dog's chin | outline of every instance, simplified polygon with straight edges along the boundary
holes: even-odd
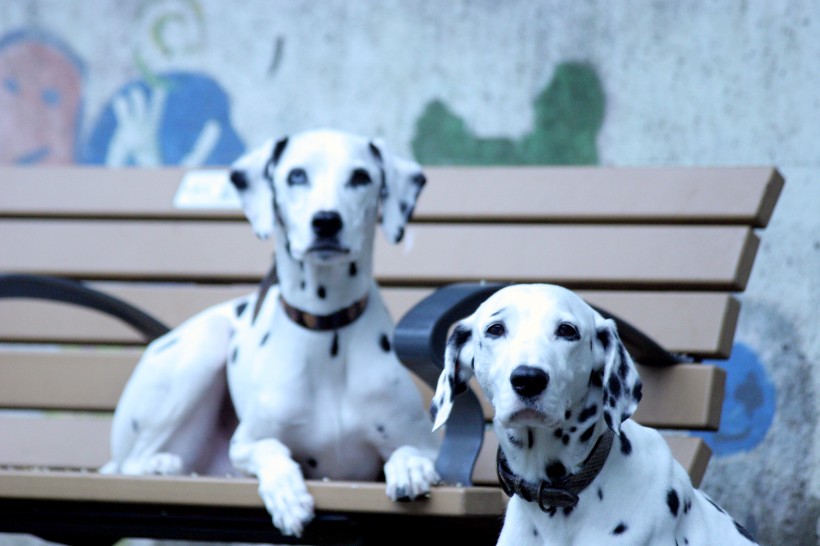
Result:
[[[551,428],[555,426],[557,420],[540,410],[529,407],[525,407],[513,411],[504,416],[499,416],[499,420],[503,427],[507,428],[526,427],[542,427]]]
[[[324,243],[320,242],[310,245],[303,254],[305,261],[312,262],[319,264],[331,264],[343,261],[349,261],[351,253],[350,249],[342,246],[337,243]]]

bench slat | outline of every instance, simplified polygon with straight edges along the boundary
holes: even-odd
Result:
[[[109,454],[108,438],[110,431],[110,419],[106,417],[81,416],[45,418],[35,417],[12,417],[0,415],[0,430],[17,440],[13,442],[0,442],[0,466],[61,468],[74,469],[95,469],[108,462]],[[702,478],[709,455],[708,447],[699,437],[665,436],[675,457],[693,477]],[[494,431],[489,426],[485,433],[484,441],[473,475],[474,483],[481,485],[497,485],[495,470],[495,456],[498,444]]]
[[[0,470],[0,497],[12,498],[130,503],[150,503],[178,505],[264,508],[257,491],[258,481],[246,478],[179,477],[103,475],[77,472]],[[506,504],[503,492],[498,487],[473,487],[467,488],[444,486],[434,488],[428,500],[412,503],[399,503],[388,500],[382,483],[307,480],[308,490],[313,497],[317,511],[390,513],[412,515],[457,516],[478,516],[503,514]]]
[[[784,181],[775,169],[764,167],[733,168],[597,167],[427,167],[426,172],[429,182],[416,209],[415,218],[420,221],[493,219],[501,221],[586,222],[630,223],[643,222],[740,223],[761,227],[766,226]],[[173,208],[173,197],[186,171],[179,168],[137,169],[114,169],[94,167],[44,167],[33,169],[0,167],[0,183],[4,187],[0,215],[41,217],[50,216],[109,217],[113,215],[148,218],[190,218],[194,217],[239,218],[240,212],[233,210],[182,210]]]
[[[112,411],[141,353],[137,348],[125,348],[120,351],[75,349],[62,351],[42,350],[14,351],[0,350],[0,408],[42,408],[46,409]],[[670,369],[659,370],[640,366],[639,371],[644,383],[644,397],[635,416],[638,421],[650,426],[669,428],[715,429],[719,422],[725,373],[722,369],[712,366],[685,363]],[[433,394],[430,388],[417,381],[424,398],[424,406],[428,407]],[[492,409],[484,400],[485,417],[492,419]]]
[[[647,226],[419,225],[409,229],[406,243],[395,247],[377,238],[374,268],[380,281],[410,285],[489,280],[524,282],[548,280],[571,287],[670,287],[736,290],[745,288],[759,240],[748,227]],[[0,249],[5,271],[68,275],[82,278],[135,279],[191,279],[256,282],[270,266],[270,245],[255,240],[243,222],[209,222],[63,221],[1,220],[0,225]],[[533,250],[522,254],[521,247]],[[459,255],[459,259],[441,259]]]
[[[641,329],[671,351],[713,358],[728,356],[731,350],[739,308],[738,302],[728,294],[705,292],[579,291],[580,295],[592,303],[617,315]],[[24,300],[0,299],[0,341],[126,344],[141,343],[141,338],[131,328],[100,313],[65,304],[30,299]],[[195,284],[97,282],[90,286],[139,307],[168,325],[175,326],[207,307],[253,292],[258,286],[249,284],[227,286]],[[396,321],[412,307],[433,289],[386,287],[382,291],[387,307]],[[658,317],[674,317],[674,320],[658,320]]]

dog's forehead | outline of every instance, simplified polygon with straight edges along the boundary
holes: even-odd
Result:
[[[520,320],[542,322],[540,321],[573,320],[594,323],[594,310],[575,293],[565,288],[555,285],[541,284],[517,285],[504,288],[489,297],[477,310],[478,319],[476,323],[478,327],[494,320],[514,317]]]
[[[309,169],[323,171],[346,171],[352,168],[365,167],[376,167],[377,160],[370,147],[368,140],[364,137],[336,131],[326,130],[322,131],[313,131],[301,133],[289,139],[287,146],[280,160],[280,164],[286,167],[298,166]]]

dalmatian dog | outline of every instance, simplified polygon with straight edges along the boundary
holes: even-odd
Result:
[[[498,544],[514,546],[616,544],[645,545],[737,545],[754,543],[749,533],[692,484],[685,470],[675,461],[660,433],[629,420],[641,397],[641,383],[631,358],[624,348],[613,321],[602,316],[571,291],[555,285],[515,285],[501,289],[481,304],[474,314],[457,323],[447,343],[444,366],[431,407],[435,429],[443,425],[450,413],[455,395],[464,390],[473,374],[494,408],[494,428],[499,440],[498,473],[502,488],[511,496]]]
[[[388,497],[399,502],[425,496],[438,478],[434,468],[440,438],[430,432],[430,420],[411,377],[392,351],[393,325],[372,274],[373,245],[377,223],[391,243],[399,242],[425,180],[418,163],[395,156],[381,143],[338,131],[314,130],[271,142],[237,159],[229,176],[239,193],[244,211],[257,237],[275,239],[275,266],[258,292],[209,308],[150,344],[129,381],[116,408],[112,430],[112,458],[102,472],[132,474],[230,473],[234,469],[259,478],[259,493],[277,528],[287,535],[300,535],[313,515],[314,505],[304,479],[377,480],[383,471]]]

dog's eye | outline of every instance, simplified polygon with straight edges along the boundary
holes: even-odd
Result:
[[[572,341],[580,339],[580,335],[576,327],[570,323],[564,322],[559,325],[556,331],[556,335],[557,337]]]
[[[488,326],[485,330],[485,334],[489,337],[496,338],[504,336],[506,332],[506,329],[503,323],[499,322],[494,322]]]
[[[295,168],[289,172],[287,180],[288,185],[293,186],[299,185],[303,185],[307,184],[308,180],[307,174],[303,169],[299,168]]]
[[[370,175],[366,170],[361,168],[357,168],[352,172],[351,177],[349,181],[349,185],[353,187],[368,185],[372,182]]]

